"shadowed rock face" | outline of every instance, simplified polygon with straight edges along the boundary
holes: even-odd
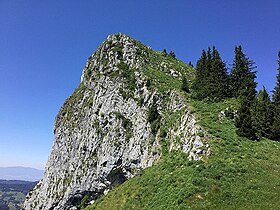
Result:
[[[54,144],[45,171],[44,177],[34,189],[28,195],[24,204],[24,209],[52,209],[56,210],[75,209],[80,203],[84,196],[88,196],[90,200],[94,200],[113,187],[136,175],[138,171],[150,166],[162,156],[162,149],[159,132],[153,133],[148,117],[148,109],[155,103],[163,123],[165,110],[172,111],[185,110],[177,126],[169,129],[167,133],[170,143],[169,150],[181,150],[189,154],[189,158],[196,160],[209,151],[208,145],[204,143],[204,139],[195,134],[203,132],[196,124],[195,117],[191,115],[179,94],[175,91],[170,91],[168,101],[157,90],[149,88],[150,79],[142,72],[150,65],[156,65],[151,62],[150,49],[142,44],[123,34],[115,34],[109,36],[106,40],[88,60],[82,74],[80,86],[76,90],[65,102],[57,115],[54,130]],[[160,63],[159,69],[168,70],[168,65]],[[177,71],[176,78],[179,75]]]

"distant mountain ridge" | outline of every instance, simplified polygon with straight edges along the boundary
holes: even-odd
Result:
[[[39,181],[43,176],[43,170],[27,167],[22,167],[16,166],[18,167],[0,167],[0,179],[7,180],[15,180],[32,181]]]

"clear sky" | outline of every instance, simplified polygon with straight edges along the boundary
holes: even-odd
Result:
[[[66,98],[70,95],[79,84],[81,73],[87,59],[106,38],[110,33],[123,32],[159,51],[164,48],[174,51],[178,58],[186,62],[192,61],[194,64],[200,56],[202,49],[213,45],[217,47],[229,67],[232,62],[234,46],[241,44],[248,57],[256,62],[258,74],[258,89],[265,85],[270,92],[275,86],[277,67],[277,54],[280,47],[280,0],[236,0],[232,1],[218,0],[149,0],[143,1],[121,0],[93,0],[89,1],[59,0],[40,1],[36,0],[0,0],[0,166],[29,166],[43,169],[53,143],[53,128],[55,117]]]

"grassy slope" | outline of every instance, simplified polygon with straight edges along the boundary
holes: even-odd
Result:
[[[108,195],[101,198],[94,204],[86,209],[279,209],[280,181],[279,177],[280,171],[280,160],[279,155],[280,143],[264,139],[259,142],[255,142],[236,136],[233,122],[227,119],[221,120],[218,119],[218,113],[222,110],[231,105],[236,107],[236,101],[229,100],[224,102],[214,103],[192,102],[193,106],[200,118],[200,123],[214,136],[211,143],[212,149],[212,155],[203,161],[195,162],[189,162],[183,153],[174,153],[165,157],[157,165],[142,171],[142,173],[112,190]]]
[[[196,101],[191,101],[190,103],[199,119],[201,125],[213,136],[210,143],[212,151],[212,155],[203,161],[193,162],[188,161],[185,154],[177,153],[165,154],[161,161],[155,165],[142,171],[139,175],[127,181],[121,185],[115,188],[86,209],[111,210],[118,209],[237,209],[279,209],[280,203],[278,198],[280,194],[280,160],[279,155],[280,143],[264,139],[259,142],[255,142],[239,137],[235,134],[235,130],[234,123],[228,119],[219,120],[218,116],[220,112],[228,107],[237,107],[238,103],[234,100],[227,100],[227,101],[216,103],[207,103]],[[157,70],[152,66],[148,66],[144,72],[151,80],[151,88],[157,88],[163,95],[169,89],[180,89],[180,81],[170,76],[165,72]],[[150,62],[156,62],[162,60],[169,63],[174,66],[176,70],[186,67],[182,62],[163,57],[158,52],[150,51]],[[164,126],[173,125],[170,121],[179,119],[170,116]],[[188,78],[192,78],[192,70],[187,66],[188,71],[179,72],[186,73]]]

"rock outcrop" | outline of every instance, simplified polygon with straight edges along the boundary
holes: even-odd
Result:
[[[189,159],[197,160],[209,153],[206,134],[196,123],[196,119],[188,107],[180,90],[176,90],[182,74],[189,78],[193,75],[192,70],[180,61],[163,56],[124,34],[115,34],[109,36],[97,50],[88,60],[82,74],[80,85],[66,101],[57,115],[54,130],[54,144],[45,169],[44,177],[39,183],[28,195],[23,206],[25,210],[48,209],[60,210],[67,209],[77,209],[84,196],[88,196],[90,200],[94,200],[115,186],[136,175],[141,170],[150,166],[161,158],[164,151],[180,150],[189,154]],[[174,87],[168,87],[168,80],[175,83]],[[167,78],[161,81],[162,75]]]

